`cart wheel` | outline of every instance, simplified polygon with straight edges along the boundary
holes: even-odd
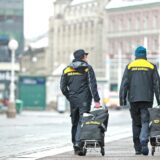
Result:
[[[103,157],[105,155],[105,151],[103,146],[101,149],[101,153]]]
[[[87,149],[83,149],[77,154],[80,156],[85,156],[87,152]]]
[[[152,149],[152,154],[151,152],[152,156],[154,156],[155,148],[155,146],[153,146]]]

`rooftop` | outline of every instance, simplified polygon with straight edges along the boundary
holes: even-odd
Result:
[[[117,0],[119,1],[115,0],[111,0],[111,1],[106,7],[106,9],[113,9],[125,7],[129,7],[134,6],[143,5],[147,4],[156,3],[160,2],[160,0]]]
[[[96,0],[73,0],[71,3],[71,5],[77,5],[82,3],[86,3],[91,2]]]

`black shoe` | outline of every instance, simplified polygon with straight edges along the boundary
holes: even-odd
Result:
[[[143,146],[142,145],[142,150],[141,151],[143,155],[147,156],[149,153],[149,149],[147,145]]]
[[[135,155],[139,155],[142,154],[141,151],[141,145],[139,141],[139,139],[134,139],[134,143]]]
[[[146,156],[149,154],[148,142],[146,141],[142,141],[141,144],[141,153]]]
[[[74,153],[75,155],[79,155],[80,150],[79,152],[79,150],[75,150]]]
[[[74,144],[74,154],[80,156],[84,156],[85,154],[80,146],[76,144],[75,146]]]
[[[137,151],[136,150],[135,155],[141,155],[141,151]]]
[[[81,149],[78,154],[80,156],[85,156],[85,155]]]
[[[76,144],[73,146],[75,155],[79,155],[80,150],[80,146],[77,144]]]

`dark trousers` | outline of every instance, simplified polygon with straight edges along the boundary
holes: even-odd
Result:
[[[131,108],[130,109],[131,116],[132,120],[132,127],[133,137],[134,147],[136,151],[140,151],[142,145],[146,145],[148,144],[149,134],[149,113],[148,108],[151,108],[152,106],[152,102],[133,102],[135,103],[130,103]]]
[[[86,106],[82,106],[74,103],[70,103],[71,118],[72,126],[71,131],[72,137],[72,141],[73,145],[81,143],[80,142],[80,137],[81,125],[81,121],[83,113],[88,113],[90,110],[90,104],[89,104]]]

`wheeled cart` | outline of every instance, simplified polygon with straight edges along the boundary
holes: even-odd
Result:
[[[107,129],[109,113],[108,115],[108,110],[107,108],[101,109],[103,108],[96,110],[89,113],[84,114],[82,118],[81,132],[80,137],[81,143],[82,155],[84,155],[84,157],[89,149],[93,150],[97,150],[100,149],[100,153],[101,153],[103,157],[105,155],[104,142],[105,132]]]
[[[150,122],[150,143],[152,147],[151,154],[154,155],[156,148],[157,147],[159,147],[160,145],[160,109],[158,105],[157,107],[151,108],[149,108]]]
[[[160,134],[159,136],[151,137],[150,136],[150,141],[152,148],[151,153],[153,157],[156,149],[156,147],[160,147]]]
[[[83,155],[86,155],[87,151],[87,150],[91,149],[96,150],[99,148],[100,149],[100,153],[101,153],[103,157],[105,154],[105,152],[104,145],[101,144],[103,143],[97,140],[84,140],[83,142],[82,140],[83,146],[82,147],[82,151]]]

